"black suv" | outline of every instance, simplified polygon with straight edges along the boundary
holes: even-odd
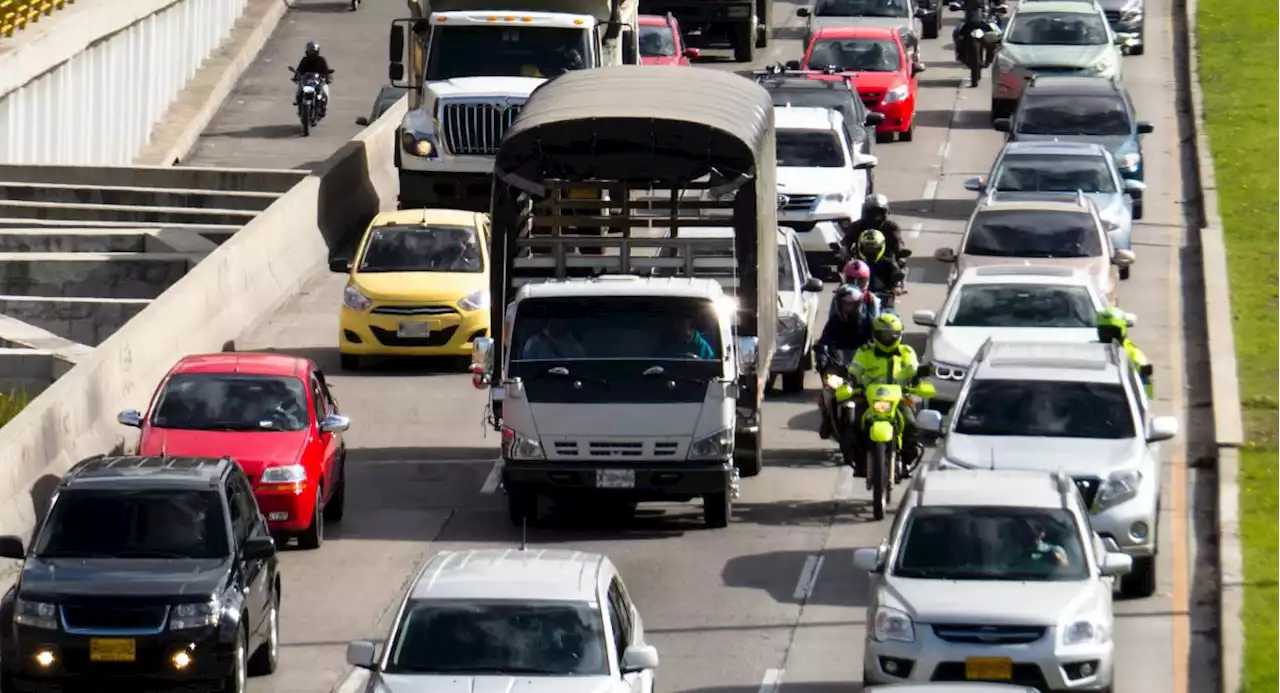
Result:
[[[812,78],[819,75],[827,77],[839,74],[831,71],[808,71],[777,66],[750,73],[756,82],[770,93],[775,106],[810,107],[824,107],[839,111],[843,117],[851,151],[860,151],[871,156],[875,138],[868,133],[868,125],[874,131],[874,126],[883,121],[883,114],[868,111],[858,95],[850,77],[844,75],[842,80]]]
[[[277,667],[281,586],[276,549],[242,469],[230,458],[96,456],[76,464],[57,487],[28,552],[19,536],[0,536],[0,557],[23,560],[20,576],[0,602],[0,691],[93,691],[171,688],[243,693],[247,676],[271,674]]]

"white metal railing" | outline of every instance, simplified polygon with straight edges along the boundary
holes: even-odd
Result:
[[[204,61],[229,34],[238,17],[243,13],[247,0],[174,0],[153,3],[156,10],[86,44],[87,48],[7,93],[0,87],[0,163],[22,164],[129,165],[148,141],[153,128]],[[41,40],[58,42],[63,25],[58,24]],[[101,3],[123,11],[131,3],[126,0]],[[69,23],[82,17],[67,17]]]

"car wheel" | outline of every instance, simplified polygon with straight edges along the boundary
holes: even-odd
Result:
[[[298,535],[298,541],[300,548],[311,550],[318,548],[323,543],[324,533],[323,489],[319,486],[316,492],[315,505],[310,525]]]
[[[232,667],[225,680],[222,689],[225,693],[247,693],[247,635],[242,626],[236,635],[236,643],[233,655]]]
[[[274,673],[278,666],[279,642],[279,594],[274,594],[272,599],[266,621],[267,631],[267,638],[255,651],[248,663],[248,676],[265,676]]]
[[[1129,574],[1122,577],[1120,586],[1122,596],[1133,599],[1150,597],[1156,592],[1156,563],[1154,555],[1148,557],[1134,558],[1132,570]]]
[[[802,363],[794,372],[784,373],[781,376],[781,389],[784,394],[795,394],[804,391],[804,382],[805,370]]]
[[[1120,280],[1128,280],[1130,276],[1130,267],[1119,268],[1118,275]]]
[[[762,447],[761,434],[757,433],[735,433],[735,445],[734,464],[741,478],[758,476],[762,469]]]
[[[1131,56],[1140,56],[1144,54],[1144,48],[1145,48],[1143,44],[1136,44],[1138,45],[1131,46],[1128,54]]]
[[[914,137],[915,122],[914,124],[914,117],[911,123],[906,130],[900,133],[899,134],[898,138],[900,142],[911,142]]]
[[[333,494],[329,501],[324,507],[324,520],[327,522],[339,522],[343,519],[345,512],[345,459],[340,466],[339,476]]]
[[[731,515],[732,502],[728,493],[723,492],[703,495],[703,513],[705,526],[709,529],[719,529],[727,526]]]
[[[1139,201],[1135,201],[1132,206],[1132,211],[1131,215],[1133,220],[1141,220],[1143,217],[1143,204]]]
[[[876,136],[876,142],[882,144],[888,143],[894,141],[894,133],[890,132],[881,132],[877,131]]]
[[[359,356],[351,354],[344,354],[340,354],[340,369],[344,371],[355,371],[359,370]]]

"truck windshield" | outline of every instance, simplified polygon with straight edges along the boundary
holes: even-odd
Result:
[[[586,69],[591,58],[590,29],[496,26],[437,26],[433,27],[425,81],[437,81],[468,77],[516,77],[553,78],[571,70]]]
[[[530,299],[520,302],[511,340],[511,362],[606,360],[685,361],[718,361],[722,350],[714,307],[710,300],[684,297],[618,297],[594,295],[589,297]]]

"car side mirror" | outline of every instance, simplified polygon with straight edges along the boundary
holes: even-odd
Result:
[[[785,63],[784,68],[790,71],[797,71],[802,69],[801,62],[798,60],[790,60]]]
[[[1137,200],[1141,199],[1147,187],[1144,182],[1132,179],[1126,179],[1124,182],[1124,190],[1132,199]]]
[[[367,127],[370,123],[369,119],[363,116],[357,118],[355,122],[358,126]]]
[[[929,409],[924,409],[916,413],[917,425],[921,430],[937,434],[941,434],[943,419],[941,413],[935,410]]]
[[[868,112],[866,117],[864,123],[871,126],[878,125],[884,121],[884,114],[877,112]]]
[[[916,63],[912,65],[911,73],[913,77],[918,75],[926,71],[926,66]]]
[[[754,373],[758,365],[759,356],[758,351],[758,337],[738,337],[737,342],[737,362],[738,368],[741,373]]]
[[[25,560],[25,548],[21,537],[10,535],[5,536],[0,536],[0,558],[19,560]]]
[[[268,559],[275,555],[277,550],[274,539],[269,536],[255,536],[248,539],[243,547],[243,555],[245,559],[256,560]]]
[[[1138,135],[1150,134],[1154,131],[1154,127],[1152,123],[1144,121],[1141,121],[1136,124],[1136,131]]]
[[[1179,427],[1178,421],[1175,417],[1167,416],[1160,416],[1152,419],[1147,437],[1147,442],[1158,442],[1171,439],[1177,436]]]
[[[1010,133],[1012,130],[1012,122],[1010,118],[998,118],[993,121],[993,127],[996,131],[1001,132]]]
[[[1116,266],[1122,268],[1132,266],[1136,261],[1136,254],[1131,250],[1116,250],[1112,256],[1111,263]]]
[[[859,158],[854,166],[854,170],[869,170],[878,166],[879,159],[877,157],[869,155],[864,155]]]
[[[925,327],[936,327],[936,313],[931,310],[918,310],[913,312],[912,317],[914,324]]]
[[[881,566],[880,561],[880,550],[873,548],[857,548],[853,554],[853,563],[855,567],[869,573],[875,573],[879,572]]]
[[[807,18],[812,16],[812,12],[809,8],[805,7],[801,7],[796,10],[796,17]]]
[[[330,260],[329,265],[329,272],[345,274],[350,273],[352,266],[352,260],[340,258]]]
[[[933,255],[934,259],[940,262],[951,264],[956,262],[957,258],[955,250],[951,248],[944,247],[936,249]]]
[[[691,59],[697,59],[701,57],[700,49],[696,48],[687,48],[684,52],[685,57]]]
[[[821,293],[824,287],[822,280],[816,277],[809,277],[805,282],[801,288],[802,291],[808,293]]]
[[[371,670],[374,666],[376,655],[376,648],[373,642],[365,640],[357,640],[348,643],[346,649],[346,661],[348,664],[362,669]]]
[[[980,177],[974,177],[966,180],[963,185],[966,190],[980,193],[985,191],[986,187],[984,180]]]
[[[319,426],[321,433],[336,433],[343,432],[349,429],[350,423],[350,419],[345,416],[335,414],[331,414],[324,417]]]
[[[655,670],[659,664],[658,652],[652,645],[628,645],[623,654],[620,669],[622,674],[627,674]]]
[[[1114,577],[1119,577],[1127,574],[1132,571],[1132,557],[1126,554],[1117,552],[1106,552],[1102,557],[1100,571],[1103,576]]]
[[[118,423],[125,426],[138,428],[142,428],[142,414],[136,410],[129,409],[120,412],[117,417]]]

